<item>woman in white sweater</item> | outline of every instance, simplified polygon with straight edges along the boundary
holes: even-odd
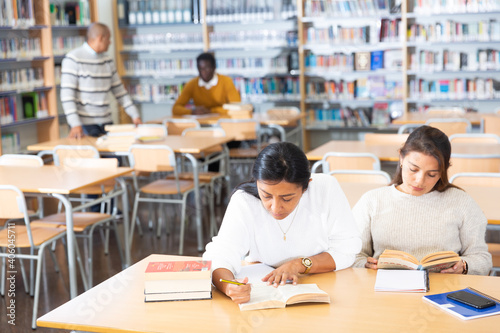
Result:
[[[220,282],[220,279],[233,280],[240,270],[242,257],[252,262],[261,262],[276,268],[262,280],[275,286],[290,280],[297,284],[299,274],[326,272],[350,267],[361,247],[361,243],[348,202],[338,183],[334,177],[322,174],[311,175],[307,158],[300,148],[290,143],[280,142],[268,146],[260,153],[255,162],[252,173],[252,180],[239,186],[232,196],[226,211],[219,233],[207,247],[202,259],[212,261],[212,280],[215,286],[237,303],[247,302],[250,298],[250,285],[241,286]],[[240,282],[248,282],[247,277]]]
[[[441,273],[470,274],[487,275],[492,266],[491,256],[488,252],[485,237],[487,220],[479,207],[469,195],[461,189],[449,183],[447,172],[450,165],[451,146],[447,136],[437,128],[422,126],[412,132],[400,152],[400,162],[391,185],[367,192],[352,209],[362,237],[362,251],[357,256],[354,266],[377,269],[377,259],[385,249],[406,251],[420,260],[427,254],[439,251],[455,251],[463,259],[450,268],[441,271]]]

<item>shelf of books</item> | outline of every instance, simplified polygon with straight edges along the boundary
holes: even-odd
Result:
[[[500,84],[496,78],[500,69],[500,5],[497,0],[475,1],[452,0],[435,4],[428,0],[353,0],[216,1],[212,0],[166,1],[116,0],[118,39],[115,43],[118,55],[118,67],[127,87],[144,112],[147,108],[160,109],[164,116],[189,78],[197,75],[195,59],[202,50],[215,53],[218,72],[232,77],[244,101],[254,104],[299,105],[307,120],[307,134],[313,133],[316,128],[336,130],[346,127],[363,131],[384,128],[395,130],[390,124],[393,119],[412,111],[422,112],[432,106],[459,106],[481,112],[492,112],[491,104],[500,98]],[[309,147],[305,136],[305,148]]]

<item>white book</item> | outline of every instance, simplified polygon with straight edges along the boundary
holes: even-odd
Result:
[[[400,292],[426,292],[428,289],[428,272],[424,270],[416,270],[378,269],[374,290],[377,291]]]

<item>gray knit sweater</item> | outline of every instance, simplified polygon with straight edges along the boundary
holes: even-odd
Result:
[[[366,193],[353,208],[353,213],[362,237],[362,250],[357,256],[354,267],[364,267],[367,257],[378,258],[385,249],[401,250],[410,253],[419,260],[426,255],[434,252],[447,250],[454,251],[467,261],[469,268],[469,274],[476,274],[487,275],[492,266],[492,260],[485,242],[485,236],[487,220],[477,203],[465,192],[459,189],[451,188],[443,192],[434,191],[421,196],[415,196],[404,193],[391,186],[373,190]]]
[[[112,122],[109,93],[113,93],[119,103],[133,119],[140,116],[130,97],[120,80],[113,60],[106,53],[96,53],[86,42],[80,47],[76,48],[68,53],[62,62],[61,75],[61,100],[64,111],[67,117],[68,124],[72,127],[83,125],[98,124],[103,124]]]

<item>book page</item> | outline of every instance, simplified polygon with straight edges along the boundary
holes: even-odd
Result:
[[[452,251],[442,251],[433,253],[427,255],[422,258],[421,263],[424,264],[433,261],[448,258],[458,258],[458,254]]]
[[[406,260],[399,258],[384,258],[380,257],[378,260],[377,268],[382,269],[388,268],[391,269],[404,269],[415,270],[417,269],[419,265],[417,265]]]
[[[430,272],[440,272],[440,271],[451,267],[461,259],[459,257],[455,257],[453,258],[449,258],[438,260],[436,260],[426,264],[423,264],[422,267]]]
[[[380,258],[398,258],[403,259],[417,265],[419,264],[419,262],[415,257],[410,254],[403,251],[391,250],[387,250],[387,249],[381,254]]]
[[[323,302],[330,303],[330,299],[328,293],[322,290],[315,284],[302,284],[292,285],[288,284],[286,285],[277,287],[279,288],[283,296],[286,301],[286,304],[294,304],[304,302]]]
[[[270,285],[260,282],[262,283],[252,284],[251,289],[250,301],[239,305],[241,311],[262,309],[273,308],[284,308],[286,305],[285,300],[280,290],[282,286],[276,288]]]
[[[261,279],[274,270],[274,268],[265,264],[260,263],[258,264],[254,264],[243,266],[240,272],[236,276],[236,278],[241,278],[248,277],[249,279],[248,283],[255,284],[259,284],[263,283]]]
[[[379,291],[411,292],[424,292],[427,290],[426,277],[426,271],[404,270],[392,270],[378,269],[374,290]]]

